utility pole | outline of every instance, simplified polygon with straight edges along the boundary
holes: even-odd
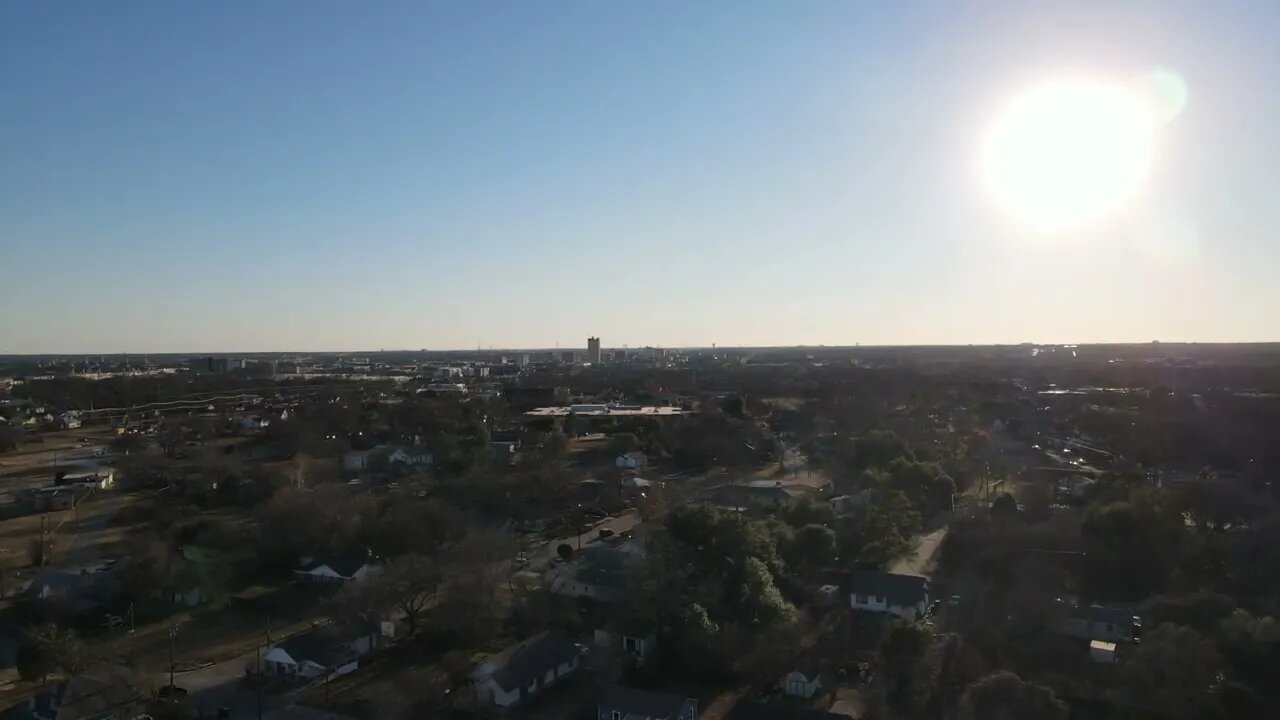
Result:
[[[175,652],[176,634],[178,630],[178,626],[176,623],[171,629],[170,633],[169,664],[170,664],[169,675],[169,691],[172,695],[174,691],[175,659]]]
[[[40,541],[39,554],[39,565],[42,572],[45,567],[46,563],[46,556],[48,552],[48,514],[46,513],[41,515]]]

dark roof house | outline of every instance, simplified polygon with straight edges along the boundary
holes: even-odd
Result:
[[[853,594],[885,597],[890,605],[908,606],[927,600],[928,580],[922,576],[891,573],[869,570],[855,570],[852,575],[850,589]]]
[[[642,690],[614,685],[608,688],[598,702],[597,720],[614,720],[614,718],[624,718],[628,720],[697,720],[697,700],[679,695]]]
[[[46,569],[31,580],[25,591],[28,597],[38,600],[56,599],[68,603],[76,612],[89,611],[105,606],[119,590],[119,576],[113,567],[85,569],[78,572],[54,569]]]
[[[341,663],[349,658],[351,654],[350,649],[323,633],[314,630],[295,635],[279,642],[271,647],[281,649],[291,657],[298,661],[310,661],[322,666],[330,667]]]
[[[133,717],[145,701],[147,696],[138,677],[131,671],[121,666],[103,665],[79,673],[66,682],[57,701],[57,712],[55,717],[59,720],[85,720],[112,717]]]
[[[793,704],[770,704],[746,701],[739,701],[728,715],[726,720],[849,720],[848,716],[807,708]]]
[[[548,630],[531,637],[485,659],[472,675],[478,679],[491,679],[503,690],[512,691],[529,685],[561,665],[575,661],[579,653],[578,649],[563,633]]]

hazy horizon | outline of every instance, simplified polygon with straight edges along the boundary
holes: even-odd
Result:
[[[635,351],[658,349],[673,351],[748,350],[794,350],[805,349],[854,350],[973,348],[1001,348],[1027,346],[1073,348],[1120,347],[1130,348],[1145,347],[1190,347],[1280,346],[1280,341],[1207,342],[1154,340],[1146,341],[1091,343],[1061,342],[977,343],[861,344],[840,345],[834,344],[782,345],[736,345],[730,344],[698,346],[616,345],[602,344],[602,349],[609,350],[625,349]],[[563,345],[559,347],[550,346],[510,347],[499,346],[476,348],[395,348],[301,349],[267,350],[260,349],[163,351],[141,352],[122,351],[47,353],[0,353],[0,358],[25,357],[128,357],[165,356],[196,357],[204,356],[307,355],[345,355],[389,353],[537,353],[571,351],[586,351],[586,346]]]
[[[0,354],[151,354],[197,352],[374,352],[370,348],[576,347],[595,334],[609,347],[1009,345],[1024,343],[1266,342],[1280,339],[1280,208],[1267,189],[1280,187],[1280,47],[1272,36],[1280,5],[1167,2],[1034,4],[1000,1],[981,3],[606,3],[346,4],[9,3],[0,8],[0,230]],[[1148,137],[1101,130],[1093,153],[1141,151],[1131,183],[1097,198],[1080,188],[1111,185],[1113,172],[1064,184],[1063,197],[1019,197],[1020,152],[1060,162],[1072,149],[1044,148],[1014,131],[992,171],[984,143],[1018,99],[1063,79],[1125,88],[1153,77],[1173,83],[1179,104]],[[1089,219],[1065,229],[1040,222],[1083,216]]]

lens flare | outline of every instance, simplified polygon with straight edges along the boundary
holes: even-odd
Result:
[[[1016,218],[1040,231],[1068,231],[1093,223],[1126,204],[1141,187],[1149,169],[1155,132],[1161,119],[1143,94],[1123,85],[1084,80],[1064,80],[1041,85],[1015,99],[1001,113],[983,142],[982,161],[987,189],[997,202]]]

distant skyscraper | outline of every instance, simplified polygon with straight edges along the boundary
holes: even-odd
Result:
[[[588,360],[591,364],[596,365],[602,362],[600,339],[597,337],[589,337],[587,343],[587,350]]]

